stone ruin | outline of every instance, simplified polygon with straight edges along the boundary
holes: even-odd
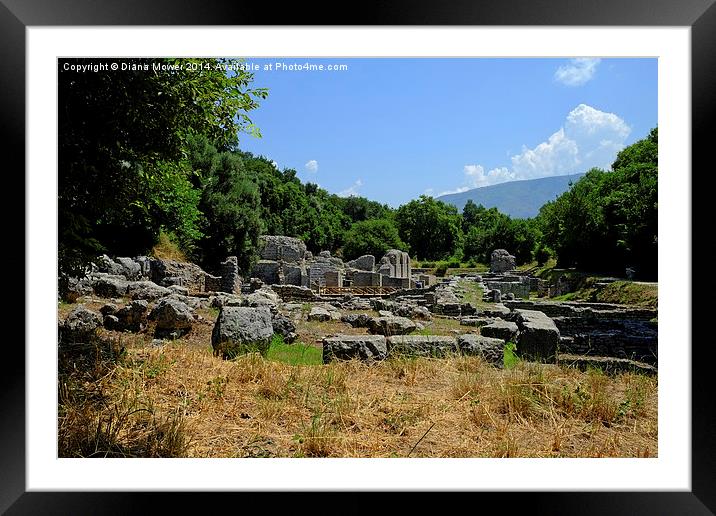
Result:
[[[411,288],[411,271],[410,258],[408,253],[393,249],[387,252],[381,259],[378,272],[382,277],[382,285],[403,288]]]
[[[529,299],[531,278],[519,271],[456,275],[437,284],[417,287],[419,275],[413,276],[408,253],[390,249],[378,262],[371,254],[345,262],[325,251],[313,256],[299,239],[287,237],[264,237],[260,260],[254,270],[264,275],[264,279],[253,279],[245,286],[252,286],[250,295],[238,296],[242,286],[236,257],[228,257],[217,270],[220,276],[212,276],[194,264],[149,258],[99,258],[89,276],[73,283],[78,295],[92,293],[101,298],[112,298],[96,313],[79,306],[60,326],[60,343],[71,344],[89,339],[97,328],[136,332],[146,328],[149,320],[156,321],[155,338],[176,338],[189,331],[199,317],[194,309],[212,307],[221,309],[212,340],[216,352],[230,357],[246,344],[265,346],[273,333],[283,334],[285,342],[292,342],[297,336],[290,310],[300,311],[303,303],[313,303],[308,319],[344,321],[354,328],[366,328],[370,335],[330,335],[323,339],[324,360],[355,358],[371,361],[402,354],[441,356],[447,353],[477,354],[500,366],[505,342],[515,342],[517,354],[528,360],[588,367],[591,363],[606,369],[638,370],[650,374],[656,373],[658,339],[657,310],[602,303],[539,301]],[[340,299],[325,297],[304,285],[314,280],[324,286],[367,285],[383,286],[406,285],[389,294],[369,299],[350,296]],[[461,326],[473,327],[451,335],[413,335],[435,317],[459,319]],[[470,290],[464,281],[477,282],[490,302],[489,306],[466,303],[463,295]],[[338,310],[375,310],[378,316],[361,313],[341,314]],[[495,253],[509,264],[509,253]],[[279,308],[288,310],[288,316],[281,313]]]
[[[298,238],[279,236],[262,236],[259,240],[259,259],[252,269],[251,276],[259,279],[264,283],[269,285],[273,284],[307,286],[309,282],[306,261],[307,250],[305,244]]]
[[[345,262],[340,258],[331,255],[329,251],[322,251],[314,257],[307,249],[305,245],[299,238],[280,236],[262,236],[259,251],[260,258],[251,271],[251,276],[259,279],[266,285],[292,285],[316,289],[326,287],[383,287],[408,288],[435,283],[428,277],[414,278],[412,274],[409,255],[401,250],[390,249],[378,262],[375,256],[367,255]]]
[[[499,273],[509,272],[515,269],[516,261],[515,256],[509,254],[509,252],[504,249],[495,249],[491,255],[490,272]]]

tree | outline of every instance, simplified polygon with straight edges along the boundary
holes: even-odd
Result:
[[[494,208],[487,210],[480,205],[475,212],[479,214],[465,236],[464,251],[465,258],[472,258],[483,263],[489,263],[493,250],[503,248],[514,254],[518,263],[526,263],[531,261],[533,252],[537,244],[539,233],[534,222],[522,219],[512,219],[508,216],[499,212]]]
[[[220,161],[216,171],[206,181],[200,206],[208,221],[205,239],[202,243],[205,264],[214,267],[228,256],[237,256],[240,269],[245,273],[249,271],[254,261],[261,226],[259,217],[260,209],[260,198],[258,189],[252,181],[242,177],[242,162],[238,155],[226,152],[219,155]]]
[[[378,260],[390,249],[406,250],[407,246],[400,238],[397,229],[392,221],[385,219],[372,219],[354,223],[345,236],[345,242],[343,246],[343,257],[348,260],[356,258],[360,256],[369,254],[375,256]]]
[[[464,233],[467,233],[471,227],[477,225],[480,221],[481,216],[485,213],[485,209],[482,204],[476,205],[472,199],[468,199],[465,205],[464,205],[462,214],[463,220],[462,228]]]
[[[383,205],[377,202],[369,200],[363,197],[355,196],[349,196],[347,197],[337,197],[336,202],[346,216],[348,216],[352,222],[358,222],[373,219],[386,219],[392,217],[392,209],[387,205]]]
[[[422,195],[418,200],[414,200],[398,208],[395,218],[400,237],[410,247],[410,254],[419,259],[433,260],[446,258],[454,254],[461,247],[462,231],[462,219],[454,206],[446,204],[431,197]]]
[[[638,141],[619,152],[609,172],[593,168],[566,192],[541,208],[537,221],[543,234],[543,244],[556,251],[559,266],[622,274],[627,266],[635,267],[642,277],[655,277],[657,272],[658,172],[658,131],[655,127],[645,139]]]
[[[188,236],[196,231],[198,194],[189,192],[196,182],[182,163],[187,156],[187,145],[190,135],[205,134],[210,143],[224,151],[236,146],[238,132],[259,133],[245,113],[257,107],[257,99],[266,98],[267,90],[250,88],[251,74],[239,70],[227,73],[226,66],[238,64],[237,60],[193,59],[73,59],[59,61],[58,80],[59,118],[59,168],[58,201],[59,266],[61,284],[70,276],[81,275],[88,263],[97,253],[130,254],[146,252],[155,240],[161,226],[166,224]],[[97,67],[96,71],[79,72],[82,66]],[[179,221],[175,215],[183,212],[187,216]],[[110,68],[111,62],[120,65],[116,71]],[[167,193],[164,198],[156,197],[159,191]]]

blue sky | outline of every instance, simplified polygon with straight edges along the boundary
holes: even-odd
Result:
[[[294,168],[302,180],[316,183],[330,192],[342,195],[359,195],[396,207],[423,194],[435,196],[506,181],[584,172],[593,166],[608,168],[619,149],[644,137],[657,125],[657,60],[616,58],[532,59],[391,59],[324,59],[274,58],[245,60],[261,69],[254,71],[253,86],[269,88],[269,95],[250,116],[264,136],[259,139],[242,133],[239,148],[274,160],[280,169]],[[324,65],[324,71],[288,70],[275,64]],[[347,70],[329,71],[327,65],[347,65]]]

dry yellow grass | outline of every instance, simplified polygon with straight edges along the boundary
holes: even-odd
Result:
[[[657,379],[631,374],[610,377],[594,371],[585,372],[548,365],[522,363],[511,370],[498,370],[474,357],[393,359],[371,366],[354,361],[311,366],[293,366],[267,360],[257,354],[244,355],[231,362],[212,356],[210,350],[178,342],[154,349],[139,339],[128,343],[126,358],[78,390],[100,389],[102,402],[82,417],[60,419],[61,439],[71,439],[73,425],[83,421],[85,426],[131,407],[137,410],[115,438],[128,449],[145,450],[153,456],[226,457],[651,457],[657,456]],[[143,437],[137,445],[136,432],[158,433],[160,438]],[[76,398],[65,406],[65,416],[78,406]]]
[[[162,231],[160,232],[157,244],[153,247],[150,254],[156,258],[166,260],[173,260],[181,262],[187,262],[187,257],[185,254],[173,240],[171,235]]]

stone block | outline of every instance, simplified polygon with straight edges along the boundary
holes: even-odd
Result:
[[[323,362],[328,363],[333,360],[346,360],[357,359],[369,362],[386,359],[387,353],[386,340],[384,336],[378,335],[341,335],[334,337],[323,338]]]
[[[259,253],[262,260],[281,261],[289,263],[297,263],[304,260],[306,252],[306,246],[300,239],[292,237],[266,235],[259,238]]]
[[[364,255],[345,263],[347,267],[364,271],[368,271],[372,272],[375,267],[376,258],[372,255]]]
[[[504,340],[505,341],[513,341],[518,331],[518,327],[516,323],[498,319],[491,323],[481,327],[480,334],[486,337],[490,337]]]
[[[295,264],[284,264],[283,267],[284,277],[284,281],[286,285],[290,285],[301,286],[305,283],[307,284],[307,277],[305,267],[301,265]]]
[[[410,279],[406,278],[387,276],[382,276],[382,286],[393,287],[405,289],[410,288]]]
[[[560,341],[560,332],[553,320],[540,311],[516,309],[519,332],[517,338],[517,353],[522,357],[528,360],[534,361],[555,363]]]
[[[358,271],[353,272],[353,286],[359,287],[360,286],[382,286],[382,276],[379,272]]]
[[[324,272],[324,282],[326,287],[343,287],[343,275],[342,271],[338,270],[328,270]]]
[[[511,255],[505,249],[497,249],[492,252],[491,257],[490,272],[508,272],[515,269],[515,257]]]
[[[458,337],[457,341],[460,352],[466,355],[475,355],[480,356],[488,362],[498,367],[502,367],[504,362],[504,350],[505,342],[500,339],[471,334],[466,334]]]
[[[392,336],[387,338],[388,356],[408,355],[413,356],[444,357],[447,354],[457,352],[457,343],[455,337],[445,336],[438,336],[432,335],[428,336],[418,335],[401,335],[397,336]]]

